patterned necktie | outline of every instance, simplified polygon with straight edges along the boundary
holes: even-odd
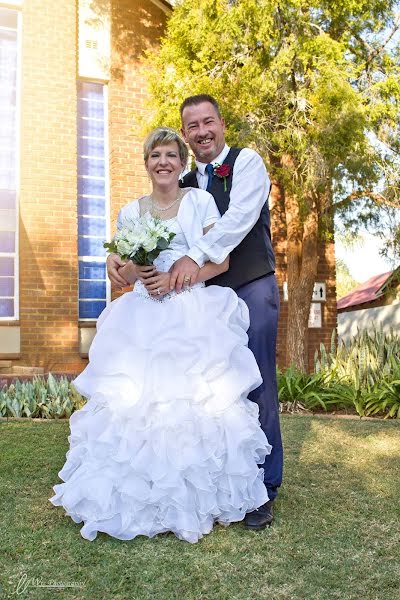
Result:
[[[208,176],[208,179],[206,191],[209,191],[211,187],[213,179],[214,173],[214,168],[212,164],[210,163],[206,165],[205,170]]]

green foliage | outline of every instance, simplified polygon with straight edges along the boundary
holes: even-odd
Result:
[[[346,382],[370,391],[375,384],[383,380],[391,380],[394,376],[394,366],[400,362],[400,338],[392,332],[388,335],[381,330],[376,329],[372,332],[360,331],[349,344],[340,341],[335,352],[328,353],[322,343],[319,352],[317,351],[315,357],[315,372],[329,374],[330,379]]]
[[[360,284],[351,276],[351,275],[348,267],[345,262],[341,259],[336,259],[336,294],[338,299],[342,298],[350,292]]]
[[[400,418],[400,338],[392,333],[386,334],[379,330],[370,333],[365,331],[361,332],[348,345],[341,342],[336,346],[334,331],[332,335],[331,346],[328,352],[322,343],[315,357],[315,369],[313,373],[305,374],[292,367],[283,372],[278,369],[278,394],[282,409],[290,411],[322,409],[326,411],[343,409],[356,412],[361,416],[371,416],[378,415],[387,418]]]
[[[377,381],[372,390],[366,394],[366,403],[365,405],[367,414],[374,415],[383,412],[385,413],[385,418],[390,417],[395,417],[400,418],[400,363],[392,355],[391,359],[392,369],[392,377],[381,381]]]
[[[316,408],[322,408],[327,411],[327,405],[324,398],[324,390],[325,384],[323,376],[317,373],[311,374],[303,373],[292,366],[284,372],[278,369],[277,373],[278,385],[278,397],[281,404],[285,409],[292,412],[301,409],[312,410]]]
[[[312,411],[322,409],[326,411],[345,409],[354,410],[359,404],[359,389],[355,386],[331,380],[327,374],[317,373],[303,373],[292,366],[285,371],[278,370],[277,374],[278,380],[278,395],[282,410],[293,412],[304,410]]]
[[[20,417],[43,418],[51,419],[56,418],[69,418],[73,411],[82,407],[85,401],[78,393],[69,380],[65,377],[55,378],[50,372],[47,378],[37,377],[30,381],[24,382],[18,381],[8,386],[4,386],[0,391],[0,416],[7,417]]]
[[[341,208],[345,209],[351,201],[371,197],[370,190],[380,188],[380,202],[398,203],[399,153],[400,78],[399,43],[395,25],[396,2],[392,0],[359,3],[351,0],[320,2],[289,0],[282,2],[271,0],[183,0],[176,4],[159,55],[150,54],[147,64],[155,107],[154,119],[147,125],[166,124],[179,128],[178,106],[187,95],[198,93],[210,93],[219,99],[228,124],[228,139],[232,143],[253,145],[266,159],[269,169],[285,190],[295,195],[305,216],[317,198],[321,202],[317,210],[323,215],[334,201],[342,200]]]

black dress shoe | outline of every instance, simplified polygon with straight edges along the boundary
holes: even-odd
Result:
[[[245,528],[253,530],[263,530],[267,525],[270,526],[273,520],[273,501],[271,500],[264,504],[254,511],[250,512],[245,515],[244,524]]]

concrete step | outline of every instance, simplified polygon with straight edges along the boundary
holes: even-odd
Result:
[[[12,366],[12,361],[10,360],[0,360],[0,370],[3,369],[10,369]]]
[[[15,375],[13,376],[20,375],[44,375],[44,368],[40,367],[18,366],[11,366],[10,368],[4,367],[0,367],[0,374],[3,375]]]

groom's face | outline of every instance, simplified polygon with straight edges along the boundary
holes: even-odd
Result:
[[[198,161],[205,163],[212,162],[223,150],[225,143],[224,130],[225,132],[225,123],[223,118],[219,116],[214,106],[208,102],[203,102],[197,105],[189,106],[184,108],[182,115],[182,127],[181,131],[185,140],[189,145]]]

